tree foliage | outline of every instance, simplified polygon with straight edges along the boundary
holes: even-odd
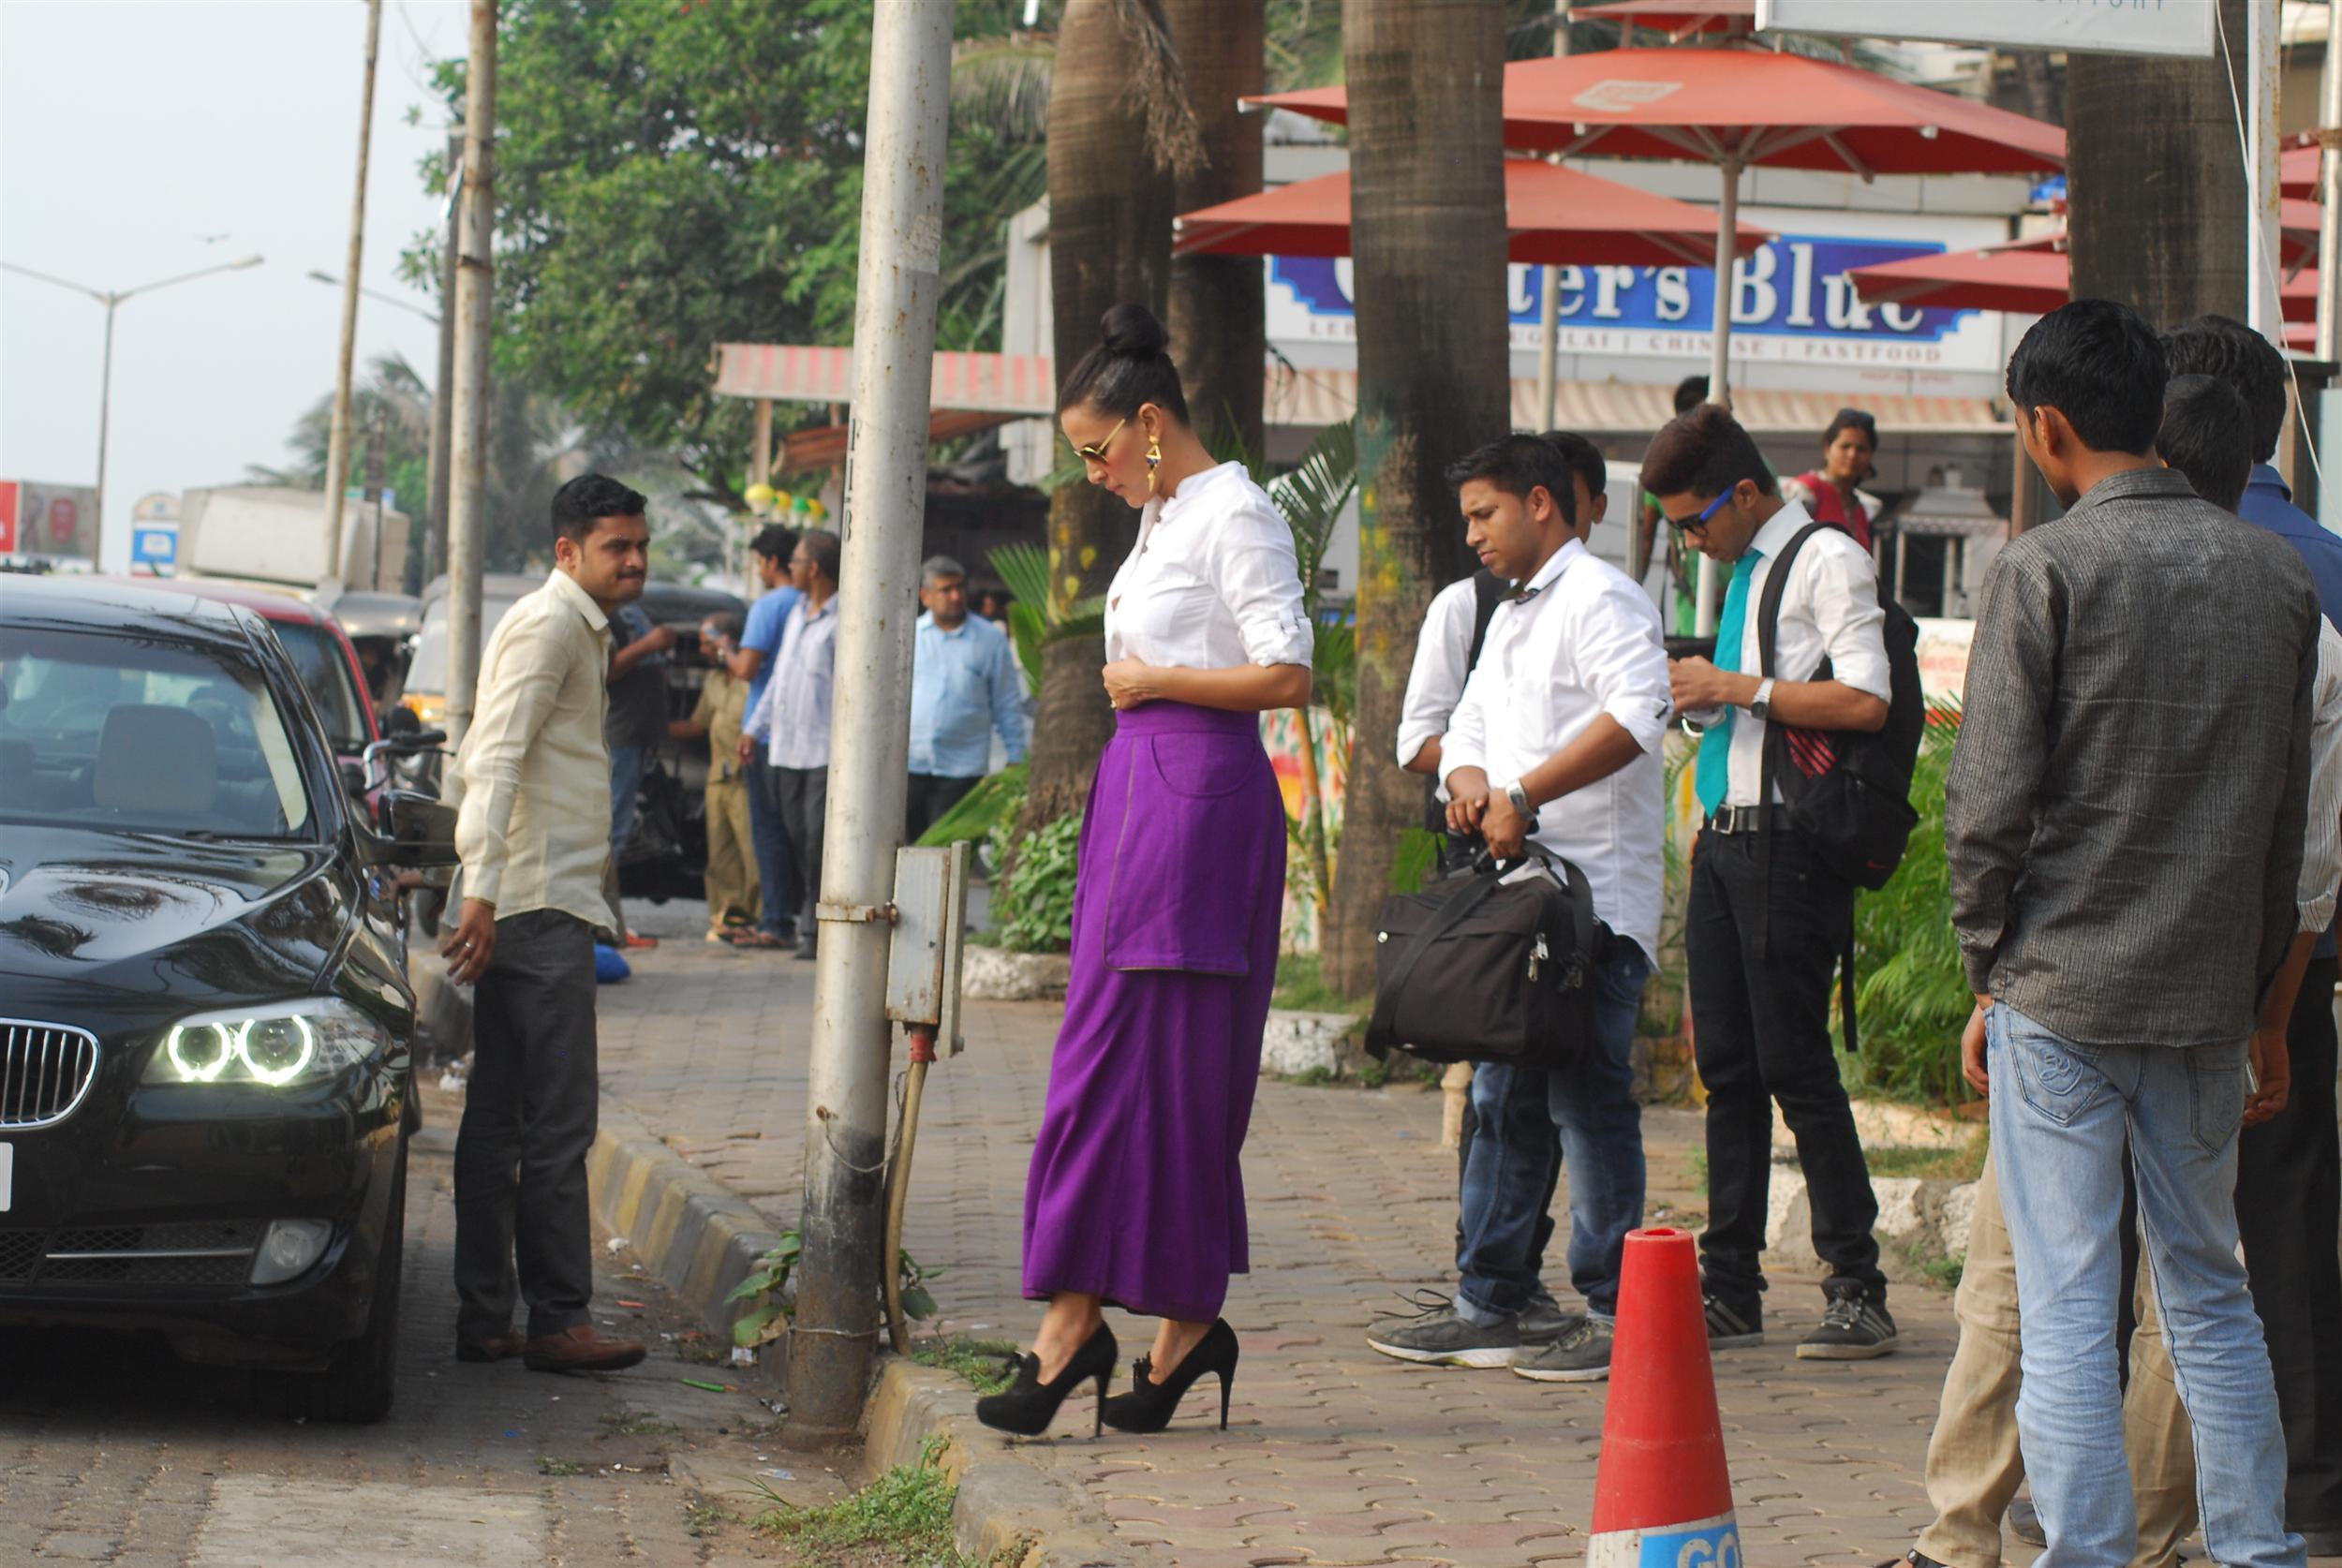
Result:
[[[506,0],[499,37],[497,165],[497,367],[556,395],[586,427],[612,430],[638,447],[673,451],[715,496],[737,499],[749,444],[749,406],[713,394],[713,349],[721,341],[844,344],[850,336],[855,285],[871,22],[868,0]],[[1040,149],[1013,126],[963,115],[950,141],[941,337],[943,347],[990,346],[1000,318],[1006,218],[1042,191]],[[959,0],[956,24],[962,37],[1006,35],[1021,10],[1019,0]],[[466,62],[440,62],[435,82],[452,112],[462,111]],[[435,245],[422,238],[405,259],[410,279],[436,279]],[[434,190],[444,176],[436,155],[421,170]],[[806,407],[799,422],[828,423],[827,410]]]

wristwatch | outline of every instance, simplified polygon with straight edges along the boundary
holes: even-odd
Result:
[[[1771,696],[1775,682],[1769,676],[1761,682],[1749,705],[1749,711],[1754,717],[1761,721],[1768,720]]]
[[[1534,813],[1521,782],[1516,780],[1503,787],[1503,791],[1517,812],[1525,818],[1533,817]]]

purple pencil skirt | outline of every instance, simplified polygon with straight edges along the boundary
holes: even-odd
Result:
[[[1157,702],[1124,712],[1098,767],[1080,839],[1068,998],[1026,1192],[1023,1288],[1029,1299],[1081,1292],[1143,1314],[1205,1323],[1220,1315],[1230,1275],[1249,1271],[1247,1226],[1239,1157],[1253,1102],[1265,1023],[1275,981],[1286,845],[1284,808],[1253,716]]]

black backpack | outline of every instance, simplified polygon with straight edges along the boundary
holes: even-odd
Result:
[[[1927,714],[1917,656],[1917,625],[1881,583],[1877,595],[1886,618],[1883,632],[1890,676],[1890,713],[1880,732],[1823,732],[1769,722],[1761,763],[1759,799],[1770,800],[1776,781],[1790,822],[1810,838],[1824,864],[1856,886],[1876,891],[1884,886],[1899,865],[1918,819],[1909,798]],[[1792,563],[1805,540],[1834,525],[1815,522],[1792,537],[1769,573],[1758,609],[1760,676],[1773,676],[1779,613]],[[1828,680],[1832,668],[1826,656],[1816,671],[1791,679]]]

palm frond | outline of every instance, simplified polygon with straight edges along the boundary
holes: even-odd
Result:
[[[1039,142],[1047,133],[1049,97],[1056,53],[1054,37],[1045,34],[1019,32],[1001,37],[964,38],[954,44],[950,76],[952,111],[956,119],[985,125],[1005,142]]]
[[[1208,166],[1201,127],[1191,103],[1176,48],[1160,0],[1107,0],[1132,52],[1125,65],[1130,86],[1143,115],[1149,153],[1159,172],[1190,175]]]
[[[1050,602],[1049,570],[1046,553],[1043,547],[1031,544],[1012,544],[989,551],[988,561],[1015,601],[1030,605],[1039,612]]]
[[[1293,533],[1305,591],[1312,593],[1337,523],[1357,483],[1357,454],[1355,421],[1327,425],[1317,435],[1297,467],[1272,480],[1267,488]]]

